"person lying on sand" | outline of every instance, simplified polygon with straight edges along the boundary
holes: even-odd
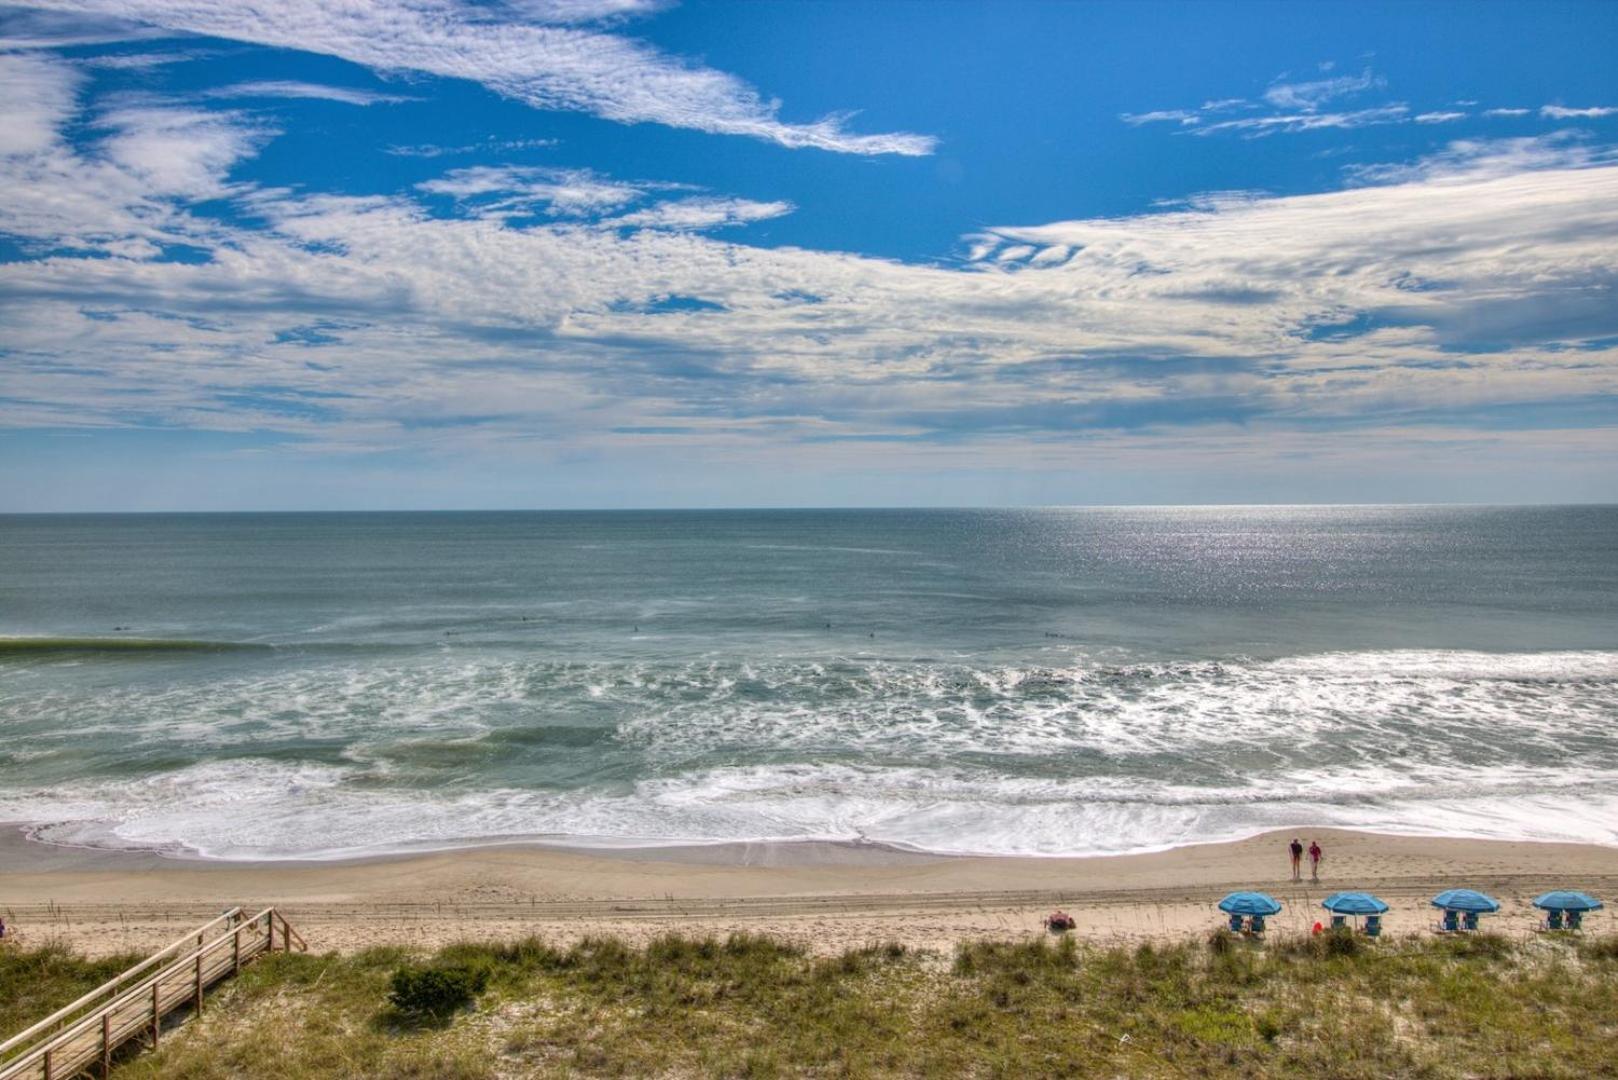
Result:
[[[1076,920],[1069,914],[1059,909],[1046,916],[1045,925],[1051,932],[1061,933],[1073,930],[1076,926]]]

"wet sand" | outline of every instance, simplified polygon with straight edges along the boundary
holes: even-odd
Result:
[[[1445,888],[1464,886],[1491,891],[1505,907],[1487,926],[1513,934],[1530,934],[1538,919],[1528,899],[1552,887],[1581,888],[1611,902],[1618,899],[1618,847],[1383,835],[1340,830],[1269,834],[1229,843],[1193,845],[1155,853],[1085,858],[940,857],[860,845],[792,844],[586,851],[530,846],[501,846],[342,862],[228,863],[173,859],[152,854],[90,851],[37,844],[13,827],[0,836],[0,911],[23,943],[61,940],[92,954],[156,948],[231,905],[281,907],[314,950],[351,950],[382,944],[436,946],[453,940],[506,938],[536,933],[562,942],[605,932],[636,940],[675,930],[696,933],[767,932],[825,952],[893,939],[918,947],[947,948],[960,939],[1038,934],[1043,916],[1059,905],[1076,917],[1081,937],[1117,943],[1207,933],[1222,921],[1213,904],[1232,888],[1263,888],[1287,906],[1271,924],[1276,933],[1300,933],[1325,916],[1318,902],[1336,889],[1369,888],[1393,906],[1385,921],[1389,934],[1428,932],[1436,918],[1426,899]],[[1320,882],[1291,882],[1285,845],[1292,835],[1319,840],[1326,852]],[[1586,921],[1590,933],[1618,928],[1609,910]]]

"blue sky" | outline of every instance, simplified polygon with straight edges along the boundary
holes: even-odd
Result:
[[[265,0],[251,7],[198,0],[50,0],[0,12],[0,510],[1385,501],[1608,501],[1618,497],[1618,10],[1611,4],[1275,4],[663,3],[656,0]]]

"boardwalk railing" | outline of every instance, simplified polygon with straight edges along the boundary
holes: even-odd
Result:
[[[158,1046],[163,1018],[186,1005],[201,1013],[205,991],[259,955],[277,950],[306,949],[307,945],[273,906],[245,920],[239,908],[234,908],[44,1020],[0,1044],[0,1055],[13,1054],[9,1060],[0,1061],[0,1080],[66,1080],[98,1065],[105,1076],[115,1051],[130,1040],[149,1036],[152,1047]]]

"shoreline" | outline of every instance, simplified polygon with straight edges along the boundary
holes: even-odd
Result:
[[[947,948],[964,939],[1038,934],[1043,916],[1059,905],[1076,915],[1081,938],[1115,942],[1159,940],[1212,931],[1221,920],[1213,905],[1226,891],[1254,887],[1275,893],[1287,909],[1270,923],[1276,933],[1305,933],[1323,914],[1318,901],[1336,889],[1370,888],[1393,906],[1386,921],[1389,935],[1427,931],[1436,917],[1426,900],[1446,887],[1478,887],[1496,894],[1504,910],[1485,925],[1512,934],[1529,934],[1537,919],[1527,900],[1551,887],[1581,888],[1609,900],[1618,898],[1618,848],[1588,844],[1392,835],[1337,829],[1271,831],[1237,841],[1197,844],[1138,854],[1076,857],[930,855],[860,844],[804,843],[590,850],[521,844],[322,862],[237,863],[63,847],[32,841],[14,825],[0,833],[0,911],[24,943],[56,939],[92,954],[156,948],[230,904],[280,906],[316,950],[352,951],[375,945],[437,946],[455,940],[491,940],[535,933],[563,941],[607,933],[640,941],[670,931],[719,934],[746,931],[774,934],[827,952],[889,939],[922,948]],[[1321,881],[1290,882],[1285,843],[1294,835],[1320,841],[1326,852]],[[1610,908],[1586,923],[1593,934],[1614,928]]]

